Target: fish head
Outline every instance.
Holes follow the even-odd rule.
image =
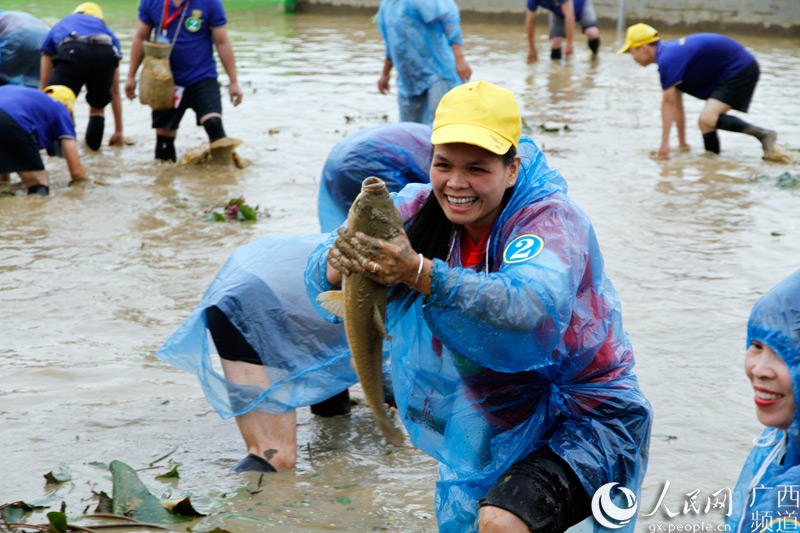
[[[370,236],[388,240],[397,236],[403,229],[403,221],[401,215],[394,205],[392,198],[383,180],[376,177],[368,177],[362,183],[361,191],[352,204],[348,214],[348,231],[354,232],[358,231]]]

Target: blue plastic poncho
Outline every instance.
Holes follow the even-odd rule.
[[[431,124],[436,105],[443,95],[461,82],[456,71],[452,45],[462,45],[459,10],[453,0],[381,0],[377,20],[384,41],[387,60],[391,60],[397,72],[398,103],[401,110],[407,107],[407,102],[410,98],[420,96],[427,91],[433,91],[437,95],[430,95],[429,101],[435,103],[427,108],[427,116],[414,118],[418,122]]]
[[[363,180],[371,176],[380,177],[392,193],[398,191],[410,183],[429,183],[430,154],[431,148],[430,139],[432,131],[429,126],[410,122],[401,122],[370,127],[351,134],[335,145],[329,154],[323,169],[318,202],[318,213],[322,231],[326,233],[333,231],[346,220],[350,206],[360,191]]]
[[[343,326],[322,321],[307,300],[303,279],[303,273],[309,253],[328,236],[327,235],[269,236],[237,248],[222,268],[189,318],[157,351],[156,356],[180,369],[196,374],[210,404],[224,418],[240,415],[254,408],[281,415],[290,409],[320,402],[356,383],[358,379],[351,367]],[[213,343],[207,331],[205,309],[217,305],[261,358],[271,385],[268,389],[232,384],[213,368]]]
[[[742,532],[763,531],[800,531],[800,524],[792,519],[799,520],[798,497],[800,493],[800,400],[800,269],[761,297],[753,307],[748,323],[747,347],[754,340],[768,345],[786,364],[792,377],[793,396],[795,408],[794,420],[786,431],[768,427],[755,442],[755,446],[745,463],[733,494],[731,515],[725,523],[730,526],[729,531]]]
[[[435,259],[430,296],[416,298],[404,313],[400,302],[391,302],[387,312],[393,383],[399,411],[413,443],[440,462],[435,504],[440,532],[476,531],[478,501],[514,462],[547,445],[573,467],[589,497],[603,484],[615,482],[637,493],[646,469],[652,408],[640,391],[632,369],[634,361],[628,337],[623,329],[618,296],[603,271],[603,261],[592,226],[584,213],[566,195],[566,184],[558,172],[548,167],[543,154],[530,139],[522,138],[519,149],[523,164],[511,199],[493,225],[488,246],[487,263],[476,270],[461,267],[459,239],[453,239],[448,261]],[[325,276],[326,254],[333,240],[333,235],[310,256],[305,278],[310,298],[331,288]],[[406,221],[430,193],[430,186],[411,185],[396,196],[396,204]],[[633,531],[633,522],[618,531]],[[329,319],[333,316],[317,307],[321,315]]]
[[[42,44],[49,29],[47,25],[34,16],[24,12],[0,10],[0,85],[8,84],[25,86],[38,89],[40,74],[40,52]]]

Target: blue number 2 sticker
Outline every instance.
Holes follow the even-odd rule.
[[[506,248],[503,255],[503,259],[505,263],[518,263],[531,259],[540,253],[543,248],[544,243],[541,237],[530,234],[517,237]]]

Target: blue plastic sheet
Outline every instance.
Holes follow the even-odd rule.
[[[786,364],[792,377],[793,394],[795,409],[794,419],[788,429],[766,428],[758,439],[743,468],[733,494],[732,512],[726,523],[734,532],[771,531],[790,531],[799,529],[797,523],[785,519],[791,518],[798,519],[797,495],[800,491],[800,398],[800,269],[761,297],[753,307],[748,323],[747,347],[754,340],[768,345]]]
[[[440,480],[436,488],[436,509],[440,532],[476,531],[478,501],[511,464],[546,444],[573,467],[589,497],[603,484],[616,482],[638,494],[646,468],[652,413],[632,371],[634,360],[627,332],[623,331],[619,298],[603,270],[603,261],[589,218],[567,197],[564,179],[546,164],[543,154],[530,139],[523,138],[518,146],[523,165],[512,197],[493,226],[488,246],[489,273],[461,267],[457,238],[453,242],[449,261],[435,260],[430,296],[416,298],[404,313],[400,302],[391,302],[387,314],[394,390],[398,408],[413,444],[438,460]],[[310,255],[306,278],[310,301],[330,286],[325,276],[326,257],[333,235]],[[430,193],[430,186],[412,184],[396,195],[396,204],[406,220]],[[616,531],[634,531],[635,519]],[[321,315],[331,320],[331,315],[317,306]]]
[[[455,61],[451,46],[455,44],[462,45],[459,10],[453,0],[381,0],[377,21],[386,46],[386,58],[391,60],[397,72],[397,84],[398,102],[401,109],[408,106],[408,100],[434,89],[437,94],[432,105],[428,105],[428,116],[421,117],[416,121],[431,124],[438,100],[448,91],[461,83],[455,68]]]
[[[38,89],[39,85],[40,63],[40,51],[49,27],[34,16],[24,12],[0,10],[0,85],[8,84],[25,86]]]
[[[303,275],[308,255],[327,235],[320,235],[269,236],[236,249],[212,282],[202,299],[186,322],[157,351],[156,356],[180,369],[197,375],[208,401],[221,417],[226,418],[242,414],[254,408],[276,414],[282,414],[293,408],[317,403],[357,383],[357,378],[351,367],[343,326],[322,321],[306,298]],[[260,356],[266,369],[270,384],[269,389],[231,384],[213,368],[212,354],[216,359],[216,350],[206,328],[205,310],[215,304],[220,309]]]
[[[318,202],[318,213],[322,231],[326,233],[333,231],[346,219],[350,206],[361,189],[362,180],[373,175],[383,180],[391,192],[399,191],[408,183],[428,183],[431,145],[430,140],[432,131],[429,126],[410,122],[401,122],[370,127],[351,134],[335,145],[329,154],[323,169]]]

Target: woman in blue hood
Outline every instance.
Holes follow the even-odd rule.
[[[322,317],[335,318],[316,303],[317,295],[339,285],[343,275],[357,272],[391,288],[387,319],[393,384],[398,410],[413,444],[439,461],[436,506],[439,529],[444,532],[493,531],[561,532],[589,516],[591,496],[603,485],[620,484],[617,496],[637,494],[645,471],[652,412],[633,375],[633,353],[621,319],[620,302],[603,269],[603,259],[589,219],[567,196],[565,180],[545,163],[543,154],[529,138],[520,139],[521,119],[513,93],[483,81],[457,87],[446,94],[437,108],[431,140],[433,148],[429,185],[411,184],[395,196],[395,204],[406,223],[406,232],[389,243],[357,233],[352,240],[341,228],[311,254],[306,272],[307,290]],[[619,531],[633,531],[636,510],[626,503],[617,512]]]
[[[736,532],[771,531],[800,531],[799,501],[800,495],[800,415],[796,407],[800,401],[800,269],[758,299],[752,310],[748,323],[747,351],[745,361],[745,371],[753,386],[757,417],[766,427],[762,435],[754,440],[755,446],[745,464],[733,494],[732,512],[726,523]]]

